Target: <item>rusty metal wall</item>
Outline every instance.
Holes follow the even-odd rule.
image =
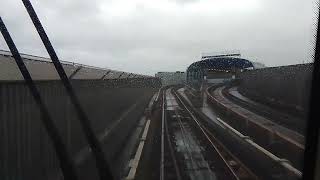
[[[276,67],[267,68],[248,71],[240,73],[237,77],[240,81],[240,86],[239,90],[243,93],[254,98],[259,98],[265,101],[274,102],[290,108],[305,112],[307,111],[308,107],[309,94],[311,83],[313,64],[304,64]]]
[[[42,125],[38,108],[24,82],[0,82],[0,141],[1,145],[0,152],[0,179],[55,179],[60,173],[58,162],[50,141]],[[74,87],[82,105],[88,115],[94,130],[98,137],[101,137],[106,129],[126,112],[127,114],[124,120],[116,126],[117,130],[109,133],[108,138],[103,139],[107,159],[111,161],[121,148],[121,144],[125,139],[132,127],[142,114],[145,106],[147,106],[149,99],[157,90],[160,86],[159,82],[150,79],[122,80],[95,81],[77,80],[71,81]],[[75,160],[81,155],[80,151],[87,146],[83,132],[77,119],[76,114],[62,85],[59,81],[44,81],[36,83],[46,104],[64,140],[68,147],[69,152]],[[84,170],[80,167],[85,167],[87,172],[90,170],[86,167],[80,164],[77,169],[80,174]],[[131,112],[127,112],[129,108]],[[87,164],[90,162],[82,162]]]

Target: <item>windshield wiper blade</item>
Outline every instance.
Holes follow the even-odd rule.
[[[48,108],[46,107],[34,82],[20,55],[20,54],[7,29],[0,16],[0,29],[3,36],[22,75],[34,99],[40,110],[42,123],[43,123],[46,131],[47,131],[48,135],[52,142],[56,153],[59,160],[61,170],[65,179],[76,180],[78,179],[76,173],[72,160],[69,155],[66,146],[63,142],[61,137],[59,134],[58,130],[49,114]]]
[[[93,131],[92,127],[88,118],[82,107],[66,74],[48,37],[31,3],[29,0],[22,0],[23,3],[37,31],[51,59],[53,63],[70,98],[71,102],[75,108],[83,130],[90,147],[91,148],[96,161],[96,165],[98,169],[101,180],[112,179],[112,175],[107,163],[104,153],[100,144],[98,140]]]

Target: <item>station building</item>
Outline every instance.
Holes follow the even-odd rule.
[[[238,57],[236,57],[241,55],[239,54],[232,54],[228,55],[205,56],[199,61],[192,63],[187,69],[186,74],[187,72],[186,79],[189,84],[201,83],[204,81],[208,83],[218,83],[230,80],[235,78],[237,73],[241,72],[248,69],[254,69],[254,64],[249,60]]]

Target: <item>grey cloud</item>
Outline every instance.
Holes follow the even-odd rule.
[[[300,63],[304,61],[310,61],[310,53],[312,53],[315,28],[316,7],[315,1],[285,0],[280,2],[273,0],[256,1],[262,6],[252,11],[225,11],[221,13],[211,12],[202,13],[186,10],[187,6],[191,6],[201,1],[177,1],[184,6],[178,6],[177,13],[169,11],[160,11],[142,4],[137,4],[130,14],[121,16],[110,16],[101,12],[101,6],[104,2],[106,6],[117,1],[83,0],[53,1],[47,0],[45,1],[32,1],[37,12],[60,58],[86,64],[117,69],[134,72],[152,74],[158,71],[166,71],[185,70],[189,64],[199,59],[200,53],[205,52],[220,51],[236,49],[240,50],[244,58],[257,60],[270,66]],[[47,56],[45,51],[21,2],[17,0],[3,2],[4,6],[1,10],[1,14],[21,51],[33,54]],[[0,41],[0,49],[6,48],[1,36]]]

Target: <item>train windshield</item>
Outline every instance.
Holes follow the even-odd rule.
[[[0,178],[5,180],[14,179],[84,179],[122,179],[131,180],[136,179],[219,180],[223,179],[252,180],[302,180],[304,169],[304,157],[312,82],[318,18],[318,2],[311,0],[304,1],[296,0],[271,1],[267,0],[229,0],[225,1],[209,0],[159,0],[155,1],[139,0],[95,0],[91,1],[77,0],[36,1],[32,0],[3,0],[0,9],[0,144]]]

